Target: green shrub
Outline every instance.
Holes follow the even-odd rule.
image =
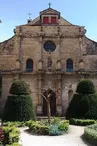
[[[3,120],[6,121],[26,121],[31,119],[35,120],[35,116],[33,106],[31,97],[28,95],[20,95],[14,96],[14,95],[12,96],[8,96],[7,101],[5,106]]]
[[[85,119],[75,119],[73,118],[69,120],[70,124],[74,125],[85,126],[95,124],[97,122],[95,120]]]
[[[95,88],[93,82],[90,80],[84,80],[80,81],[77,87],[76,92],[80,94],[94,94],[95,92]]]
[[[14,122],[3,122],[3,126],[7,126],[11,127],[12,126],[21,127],[25,127],[26,126],[26,122],[22,121],[23,122],[16,121]]]
[[[5,146],[23,146],[17,143],[14,143],[10,145],[9,144]]]
[[[63,132],[67,132],[69,125],[69,121],[65,120],[64,120],[60,121],[60,123],[58,125],[58,129]]]
[[[57,117],[53,117],[51,120],[51,124],[59,124],[61,120],[61,119]]]
[[[26,82],[22,80],[14,80],[14,81],[11,86],[9,93],[15,95],[29,95],[29,88]]]
[[[85,139],[86,139],[90,142],[97,145],[97,124],[95,124],[90,126],[89,126],[84,129],[84,135]]]
[[[72,99],[68,108],[66,114],[67,119],[71,118],[75,118],[84,119],[82,118],[87,119],[97,119],[97,94],[84,95],[78,94],[74,94],[73,99]]]
[[[82,118],[87,119],[97,119],[97,94],[95,92],[94,86],[93,86],[91,81],[85,80],[81,81],[78,85],[77,90],[78,93],[74,94],[73,98],[72,99],[66,112],[66,115],[67,119],[73,118],[77,118],[81,119],[79,118],[84,119]]]
[[[62,133],[61,129],[60,131],[57,124],[52,124],[54,125],[50,125],[49,128],[49,135],[54,136],[59,135],[63,134]]]
[[[4,144],[8,144],[12,145],[14,143],[18,143],[19,139],[19,135],[20,133],[19,128],[18,130],[15,126],[9,127],[10,126],[5,126],[4,128],[3,126],[4,134]]]
[[[8,96],[5,106],[3,116],[3,121],[26,121],[31,119],[35,120],[35,114],[32,102],[32,100],[29,94],[29,90],[28,86],[24,81],[20,80],[16,80],[12,83],[9,93],[13,95]]]
[[[33,121],[28,124],[29,126],[30,131],[36,134],[44,135],[48,135],[49,132],[48,127],[49,126],[41,125],[36,121],[36,122]]]

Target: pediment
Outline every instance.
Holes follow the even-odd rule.
[[[46,9],[40,12],[40,15],[51,14],[55,14],[60,15],[60,12],[57,11],[51,8],[47,8],[49,9]]]
[[[60,17],[59,25],[73,25],[71,23],[62,17]],[[36,25],[40,24],[40,17],[38,17],[36,18],[26,25],[35,25],[36,23]]]
[[[73,25],[71,23],[62,17],[60,17],[60,20],[59,25]]]

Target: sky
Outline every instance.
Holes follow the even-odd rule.
[[[28,16],[29,18],[28,14],[31,13],[31,19],[33,19],[39,16],[39,12],[43,10],[48,8],[48,3],[51,2],[51,8],[55,9],[60,12],[61,12],[61,16],[67,20],[68,21],[75,25],[85,26],[85,27],[87,31],[86,36],[93,40],[97,41],[97,0],[0,0],[0,18],[2,21],[2,23],[0,23],[0,42],[1,42],[10,38],[14,35],[13,31],[15,27],[19,25],[26,24],[27,22]]]

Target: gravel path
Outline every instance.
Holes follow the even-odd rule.
[[[22,144],[22,146],[94,146],[89,144],[88,144],[83,141],[81,137],[84,132],[84,127],[75,126],[71,126],[70,125],[68,134],[66,134],[59,136],[42,136],[30,135],[30,134],[26,132],[27,128],[20,128],[21,133],[20,137],[21,141],[20,139],[20,144]]]

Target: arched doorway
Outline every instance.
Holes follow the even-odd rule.
[[[51,116],[55,116],[56,114],[56,95],[54,91],[50,89],[46,90],[43,94],[47,99],[47,97],[50,93],[50,106],[51,112]],[[43,99],[43,116],[47,116],[47,103],[44,97]]]

